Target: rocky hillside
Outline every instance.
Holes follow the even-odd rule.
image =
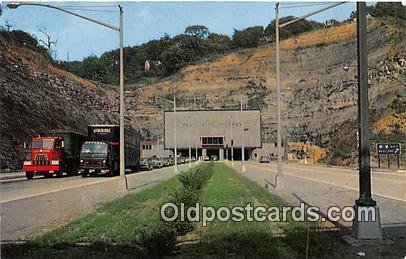
[[[330,149],[327,156],[334,157],[333,161],[342,160],[351,161],[354,140],[357,105],[356,52],[356,23],[350,23],[337,27],[310,32],[281,42],[281,67],[283,134],[292,141],[309,141]],[[88,123],[114,122],[118,111],[116,87],[96,84],[82,79],[54,67],[36,53],[16,46],[0,36],[0,80],[2,87],[0,109],[2,137],[0,141],[2,166],[18,165],[17,157],[22,159],[22,143],[29,140],[32,136],[51,128],[62,128],[83,131]],[[185,68],[175,75],[155,84],[143,86],[126,85],[126,118],[133,126],[142,130],[144,136],[163,137],[163,110],[172,109],[170,104],[155,101],[154,96],[172,98],[172,93],[177,92],[178,106],[186,109],[237,108],[242,97],[246,108],[261,108],[263,123],[263,141],[273,140],[276,134],[275,46],[270,44],[217,57]],[[406,133],[404,102],[406,94],[405,76],[406,62],[405,22],[394,20],[369,20],[368,32],[369,74],[371,113],[373,117],[373,131],[381,136],[392,135],[394,128],[396,134]],[[344,146],[348,148],[350,157],[341,157]],[[337,155],[334,150],[340,151]]]
[[[357,109],[357,92],[356,23],[349,23],[338,27],[311,32],[281,42],[281,68],[284,134],[290,141],[309,140],[321,146],[326,146],[334,133],[339,130],[342,124],[355,122]],[[155,135],[161,136],[163,132],[162,125],[162,108],[171,109],[170,105],[163,103],[154,104],[153,95],[168,96],[174,91],[178,93],[179,106],[192,109],[225,108],[237,108],[242,96],[247,108],[261,108],[264,128],[263,134],[264,140],[274,139],[276,132],[276,92],[275,69],[275,46],[272,44],[219,57],[183,69],[177,75],[159,83],[131,91],[132,99],[137,101],[133,111],[133,119],[149,125]],[[392,115],[400,111],[387,110],[396,95],[403,101],[406,95],[405,88],[406,50],[404,38],[406,33],[404,21],[384,21],[371,19],[368,25],[369,80],[371,108],[376,114],[376,119],[386,116],[388,111]],[[405,132],[406,128],[403,122],[399,130]]]
[[[0,130],[1,134],[0,145],[0,152],[1,168],[8,167],[13,168],[21,166],[21,161],[24,157],[24,142],[29,143],[31,137],[51,129],[65,129],[86,132],[86,125],[92,123],[115,122],[118,105],[116,101],[117,96],[114,90],[108,87],[103,87],[70,74],[53,66],[41,55],[29,49],[17,47],[13,40],[5,38],[0,33],[0,83],[1,87],[0,104]]]

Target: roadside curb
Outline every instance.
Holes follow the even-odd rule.
[[[20,174],[18,175],[1,176],[0,178],[0,181],[6,180],[10,180],[24,178],[26,177],[25,174]]]

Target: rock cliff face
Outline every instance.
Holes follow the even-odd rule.
[[[309,140],[323,146],[329,141],[331,135],[344,123],[356,120],[357,104],[357,72],[356,23],[350,23],[337,27],[311,32],[281,42],[281,62],[282,110],[284,135],[293,141],[298,140]],[[276,107],[275,46],[271,44],[254,49],[245,50],[216,58],[183,69],[177,75],[156,84],[132,91],[133,96],[137,101],[139,110],[131,111],[139,117],[141,122],[155,125],[153,135],[162,135],[162,108],[171,109],[169,105],[163,103],[153,104],[153,95],[168,96],[173,92],[178,92],[179,106],[195,109],[226,108],[237,108],[242,97],[247,108],[261,108],[263,123],[263,141],[275,138],[276,132]],[[384,115],[390,103],[396,95],[405,98],[405,75],[406,65],[405,61],[406,45],[404,40],[406,32],[405,21],[381,21],[369,19],[368,34],[369,80],[371,109],[375,110],[380,117]]]
[[[30,50],[16,47],[13,43],[0,36],[0,83],[1,87],[0,104],[0,130],[1,134],[0,145],[0,152],[1,166],[13,168],[21,166],[21,160],[25,158],[24,142],[29,143],[32,137],[51,129],[63,129],[86,132],[86,125],[92,123],[115,122],[118,108],[115,92],[108,87],[103,87],[74,76],[53,66],[39,54]]]
[[[22,144],[34,135],[52,128],[61,128],[84,132],[88,123],[117,123],[118,97],[116,86],[100,85],[74,76],[51,65],[38,54],[24,48],[18,48],[0,36],[0,80],[2,89],[0,97],[1,138],[0,142],[2,167],[19,166],[23,157]],[[355,127],[357,106],[356,51],[356,23],[350,23],[337,27],[311,32],[281,42],[281,72],[283,131],[285,136],[292,141],[309,140],[321,146],[331,145],[332,141],[344,127],[346,132]],[[210,59],[185,68],[175,75],[157,83],[140,88],[132,85],[126,85],[126,119],[135,129],[141,129],[144,136],[163,137],[163,110],[173,109],[170,104],[153,100],[155,96],[172,99],[172,93],[176,92],[179,109],[228,109],[239,108],[240,98],[244,99],[244,107],[261,109],[264,142],[273,139],[276,134],[276,93],[274,45],[265,45],[258,48],[245,50]],[[405,22],[369,20],[368,41],[370,102],[375,122],[386,115],[404,118],[404,102],[406,94],[405,76],[406,30]],[[405,133],[405,119],[401,119],[400,126],[392,126]],[[388,125],[379,123],[380,131],[384,132]],[[391,108],[395,97],[398,101],[396,110]]]

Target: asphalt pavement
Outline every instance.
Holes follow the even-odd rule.
[[[283,164],[283,170],[284,188],[279,190],[275,188],[275,182],[277,171],[276,163],[266,164],[260,164],[256,162],[250,161],[246,163],[247,170],[244,174],[240,172],[241,162],[234,162],[234,168],[248,178],[267,188],[272,193],[279,196],[292,205],[296,205],[303,201],[307,204],[320,207],[322,213],[326,213],[328,208],[332,206],[337,206],[341,207],[354,205],[354,201],[358,198],[358,174],[356,170],[352,169],[346,169],[310,166],[306,166],[295,164]],[[393,230],[392,233],[406,237],[406,175],[383,172],[372,172],[372,193],[380,210],[381,222],[384,230]],[[351,227],[352,223],[340,220],[338,224],[344,227]]]
[[[88,213],[102,204],[127,194],[128,192],[116,187],[122,186],[121,177],[107,177],[103,176],[91,177],[73,176],[75,177],[49,178],[38,177],[32,180],[18,180],[10,182],[1,182],[0,187],[1,225],[1,242],[13,242],[17,240],[25,240],[30,238],[35,235],[48,231],[66,223],[81,215]],[[149,171],[143,171],[126,175],[126,183],[129,191],[135,192],[176,175],[178,173],[189,168],[187,164],[179,165],[179,172],[174,172],[173,166]]]

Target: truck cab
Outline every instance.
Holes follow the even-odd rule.
[[[82,176],[87,176],[89,173],[96,174],[106,171],[112,175],[116,175],[118,172],[118,158],[117,160],[118,152],[118,146],[116,147],[111,142],[95,141],[86,141],[82,146],[80,154],[80,165]]]
[[[60,130],[51,130],[50,132],[42,134],[40,136],[32,138],[30,153],[27,158],[27,160],[23,162],[23,171],[25,171],[27,179],[32,179],[36,175],[43,175],[46,177],[50,177],[54,175],[61,176],[65,173],[68,175],[75,175],[78,173],[79,163],[79,156],[80,148],[85,137],[85,135],[75,132]]]
[[[28,160],[24,161],[23,166],[23,171],[25,171],[27,179],[32,179],[35,174],[43,175],[46,177],[51,176],[55,173],[61,172],[61,170],[64,152],[63,151],[63,138],[57,137],[36,137],[32,139],[31,149]]]

